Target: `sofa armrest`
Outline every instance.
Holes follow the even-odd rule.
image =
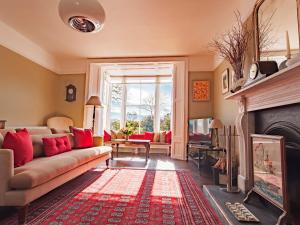
[[[93,136],[93,146],[95,147],[99,146],[103,146],[103,137],[101,136]]]
[[[9,189],[8,184],[8,183],[10,179],[14,174],[14,164],[13,151],[9,149],[0,149],[0,205],[3,205],[4,203],[4,196],[5,192]]]

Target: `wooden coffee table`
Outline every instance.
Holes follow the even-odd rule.
[[[111,147],[114,148],[112,147],[116,146],[116,154],[118,158],[119,145],[122,144],[142,145],[144,146],[146,150],[146,154],[145,158],[146,162],[148,161],[150,149],[150,140],[134,139],[127,139],[129,140],[123,139],[113,139],[115,140],[111,140]],[[112,154],[112,160],[113,158],[113,152]]]

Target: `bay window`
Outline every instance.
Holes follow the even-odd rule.
[[[172,96],[172,76],[157,76],[135,77],[115,77],[111,76],[110,81],[110,98],[108,103],[107,112],[108,118],[110,121],[110,129],[117,130],[123,127],[131,128],[135,133],[154,132],[170,130],[171,122]]]

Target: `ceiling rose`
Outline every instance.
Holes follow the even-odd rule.
[[[96,0],[61,0],[58,7],[59,15],[64,23],[77,31],[87,33],[100,31],[103,27],[105,18],[105,13],[103,8],[100,3]]]

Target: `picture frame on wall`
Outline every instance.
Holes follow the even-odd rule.
[[[229,92],[229,70],[227,67],[226,71],[225,69],[221,76],[222,88],[222,94],[225,94]]]
[[[208,80],[195,80],[193,81],[192,82],[192,100],[198,102],[205,101],[209,101],[210,99],[210,81]]]

